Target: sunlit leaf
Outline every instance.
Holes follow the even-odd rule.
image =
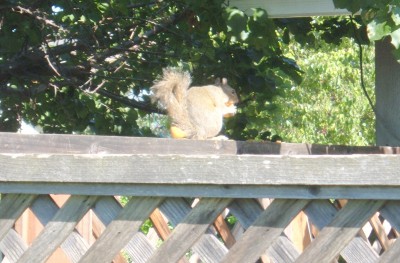
[[[371,41],[374,41],[379,40],[391,33],[391,28],[386,21],[380,22],[374,20],[370,23],[369,23],[367,28],[368,32],[368,36]]]
[[[397,29],[397,30],[393,32],[390,34],[391,38],[391,43],[396,47],[394,48],[399,49],[400,45],[400,29]]]

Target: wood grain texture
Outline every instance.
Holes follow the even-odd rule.
[[[105,230],[82,258],[79,262],[111,262],[112,260],[128,242],[132,239],[134,234],[140,230],[140,227],[150,214],[163,200],[163,198],[141,197],[143,198],[132,198],[115,219],[109,224]]]
[[[397,201],[390,201],[386,203],[380,211],[381,215],[387,220],[388,220],[392,227],[396,229],[398,231],[400,231],[400,201],[396,200]]]
[[[164,262],[169,259],[164,255],[172,253],[171,260],[180,260],[189,249],[204,262],[220,262],[225,255],[240,253],[243,259],[252,260],[266,253],[272,262],[293,262],[297,259],[309,262],[330,260],[339,253],[348,262],[377,262],[378,256],[364,240],[356,235],[363,221],[381,201],[364,201],[373,199],[386,200],[400,200],[399,181],[400,156],[391,154],[399,154],[399,147],[355,147],[300,144],[221,141],[173,140],[165,139],[62,135],[36,135],[30,136],[0,133],[0,193],[12,193],[1,200],[0,209],[0,248],[9,260],[15,263],[22,254],[20,261],[42,262],[60,245],[73,262],[78,262],[89,247],[74,229],[74,225],[89,204],[78,204],[78,198],[70,208],[63,207],[60,211],[42,195],[31,204],[31,208],[43,224],[48,224],[30,249],[11,227],[13,220],[30,202],[17,198],[21,193],[30,194],[64,193],[71,194],[101,196],[92,208],[106,228],[99,242],[86,256],[90,262],[111,261],[113,255],[122,249],[135,262],[143,262],[152,257],[155,262]],[[305,209],[314,224],[323,229],[316,239],[301,257],[287,236],[277,234],[283,227],[266,231],[277,238],[266,239],[262,231],[270,227],[263,210],[252,198],[264,197],[294,199],[321,199],[338,198],[359,199],[350,212],[348,206],[338,213],[333,207],[313,206],[317,201],[312,201]],[[161,199],[171,197],[157,207],[176,228],[157,253],[154,245],[140,232],[124,233],[133,223],[135,228],[140,224],[130,220],[118,220],[123,213],[134,213],[134,209],[126,210],[111,195],[124,195],[135,196],[139,199]],[[240,242],[249,248],[250,253],[230,252],[217,236],[212,224],[217,215],[227,206],[243,227],[248,228]],[[380,212],[396,229],[400,228],[398,201],[387,203]],[[226,200],[220,203],[198,205],[192,210],[187,200],[181,197],[200,197],[204,200]],[[382,257],[382,261],[389,262],[397,259],[400,243],[396,242]],[[247,198],[229,204],[230,198]],[[255,239],[259,245],[249,246]],[[286,212],[275,209],[277,214]],[[169,234],[164,230],[164,239]],[[100,252],[93,252],[98,246]],[[333,251],[324,251],[327,247]]]
[[[386,203],[384,207],[380,210],[381,214],[391,225],[394,228],[398,231],[400,230],[400,201],[391,201],[387,203]],[[400,256],[400,243],[397,239],[391,247],[381,255],[379,263],[380,262],[385,263],[397,262]]]
[[[37,195],[10,194],[9,194],[2,196],[0,204],[0,240],[3,239],[8,232],[14,225],[15,222],[28,207],[30,206],[37,196]]]
[[[307,205],[308,201],[306,200],[286,200],[276,199],[267,207],[246,231],[241,238],[235,244],[221,262],[227,263],[230,262],[256,262],[260,257],[282,233],[285,228],[298,213]]]
[[[42,134],[28,134],[0,133],[0,153],[34,153],[81,154],[151,154],[156,152],[160,154],[237,154],[237,149],[236,142],[232,141],[206,140],[178,140],[162,138],[129,137],[115,136],[66,135]]]
[[[154,249],[152,245],[142,233],[138,232],[132,236],[130,241],[126,245],[124,248],[124,252],[135,262],[144,262],[153,253]],[[117,199],[111,196],[101,196],[97,201],[93,209],[95,213],[104,226],[108,226],[118,215],[122,210],[121,204],[117,200]],[[99,237],[104,230],[100,231],[100,228],[97,232],[97,237]]]
[[[346,246],[356,235],[362,227],[384,203],[383,201],[374,201],[350,200],[345,207],[338,212],[332,222],[321,230],[319,234],[315,239],[305,250],[295,262],[301,263],[306,262],[331,262]]]
[[[373,249],[370,244],[366,242],[361,236],[355,236],[349,243],[340,253],[343,258],[349,262],[360,262],[371,263],[376,262],[379,256]],[[309,218],[309,219],[314,226],[319,229],[322,229],[330,223],[335,217],[338,211],[328,200],[314,200],[306,207],[305,211]]]
[[[242,226],[246,229],[251,225],[262,212],[263,210],[258,202],[254,199],[236,199],[230,204],[229,208],[231,212],[239,221]],[[267,250],[268,256],[274,260],[274,262],[283,263],[293,262],[295,258],[298,258],[299,253],[292,243],[285,235],[281,235]],[[281,245],[284,244],[284,246]]]
[[[396,240],[390,249],[386,251],[380,256],[379,263],[389,263],[398,262],[400,255],[400,242],[397,242],[400,240]]]
[[[377,154],[382,153],[391,154],[400,153],[400,147],[351,146],[306,144],[304,143],[274,143],[266,141],[262,142],[202,140],[178,140],[163,138],[128,137],[118,136],[63,135],[51,134],[27,134],[5,133],[0,132],[0,153],[8,153],[67,154],[151,154],[155,153],[164,154],[188,154],[192,155],[203,154],[246,154],[305,155],[346,154]]]
[[[192,251],[198,255],[201,261],[204,262],[220,262],[223,257],[225,256],[228,251],[228,250],[214,233],[209,233],[212,231],[208,231],[204,234],[203,234],[193,246]]]
[[[385,228],[381,222],[379,218],[379,216],[377,212],[369,221],[370,224],[373,230],[374,231],[379,242],[384,251],[385,251],[390,247],[391,243],[385,231]]]
[[[174,262],[178,261],[199,238],[205,233],[209,226],[213,223],[215,219],[225,208],[231,201],[231,199],[221,199],[203,198],[190,212],[174,230],[170,236],[149,260],[148,263],[169,262]]]
[[[314,156],[270,156],[248,155],[205,155],[199,156],[191,155],[57,155],[0,154],[0,182],[37,182],[90,183],[127,183],[150,184],[200,184],[223,185],[297,185],[320,186],[329,185],[352,186],[368,186],[372,185],[391,186],[400,186],[398,175],[400,168],[400,155],[384,155]],[[26,169],[25,163],[30,163],[30,169]]]
[[[61,209],[56,214],[52,220],[47,224],[39,236],[34,241],[27,251],[22,255],[18,262],[22,263],[27,262],[45,262],[48,257],[55,251],[74,229],[76,225],[79,221],[94,203],[97,198],[96,196],[92,197],[82,196],[71,196]]]
[[[21,256],[28,248],[28,246],[26,243],[17,232],[13,229],[11,229],[7,234],[0,242],[0,249],[1,251],[6,257],[10,262],[17,262],[17,261]]]
[[[281,263],[286,263],[295,262],[295,259],[299,257],[300,252],[295,248],[291,240],[287,239],[289,238],[281,234],[275,241],[267,251],[268,258],[272,258],[272,262]]]
[[[162,240],[166,240],[167,238],[171,233],[171,231],[166,221],[165,221],[163,216],[158,208],[156,208],[150,215],[150,220],[152,221],[154,228],[158,235]]]
[[[231,248],[234,244],[236,241],[222,215],[219,215],[215,221],[214,224],[214,226],[220,235],[222,239],[227,247],[227,248]]]
[[[132,239],[129,242],[124,248],[124,252],[128,255],[130,260],[129,262],[140,263],[145,263],[147,260],[154,252],[156,248],[152,245],[146,236],[141,232],[137,232],[137,233],[133,235]],[[99,262],[101,261],[96,261]]]
[[[217,262],[227,253],[227,249],[222,243],[218,241],[214,235],[216,231],[212,231],[209,227],[206,231],[191,248],[194,253],[204,262]],[[169,221],[173,226],[177,226],[190,212],[192,209],[190,204],[185,199],[181,198],[168,198],[162,204],[159,209],[165,214]],[[184,260],[186,258],[181,258]]]
[[[51,197],[47,195],[40,195],[33,203],[30,208],[35,215],[43,226],[46,226],[58,212],[59,208]],[[75,229],[66,239],[60,246],[68,257],[72,263],[78,262],[79,260],[87,250],[89,247],[88,243]]]
[[[51,194],[55,193],[79,195],[90,195],[111,196],[115,195],[136,196],[152,196],[175,197],[189,197],[242,198],[271,198],[304,199],[366,199],[389,200],[400,200],[400,192],[398,187],[377,185],[363,186],[320,186],[314,185],[310,186],[262,185],[238,185],[182,184],[178,185],[174,184],[169,185],[165,184],[130,184],[126,183],[122,184],[98,183],[49,183],[45,182],[25,183],[0,183],[0,193]]]

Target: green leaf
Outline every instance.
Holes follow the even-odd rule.
[[[398,29],[396,30],[390,34],[391,38],[391,43],[396,47],[394,48],[399,49],[400,43],[400,29]]]
[[[70,15],[63,16],[61,20],[63,21],[61,22],[65,22],[68,21],[68,20],[72,22],[72,20],[73,22],[75,18],[74,14],[68,14]]]
[[[386,21],[380,22],[378,22],[375,18],[373,21],[368,24],[367,28],[368,32],[368,36],[371,41],[374,41],[379,40],[386,36],[390,34],[392,29],[391,28]]]
[[[86,22],[86,18],[83,14],[78,21],[82,23],[85,23]]]
[[[400,7],[396,6],[397,7],[393,7],[392,12],[392,13],[391,17],[395,24],[396,25],[400,25]]]
[[[110,7],[109,3],[105,2],[101,2],[103,3],[97,3],[97,7],[100,12],[103,13],[107,12]]]
[[[228,12],[227,23],[228,32],[232,32],[234,35],[239,36],[242,31],[246,30],[247,22],[247,16],[241,10],[230,8],[228,8],[227,11]]]

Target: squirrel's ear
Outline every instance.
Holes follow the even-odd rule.
[[[215,85],[220,86],[221,85],[221,81],[220,78],[216,78],[215,81]]]
[[[227,78],[222,78],[222,85],[227,85]]]

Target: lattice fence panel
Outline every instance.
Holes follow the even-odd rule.
[[[266,203],[255,199],[206,198],[201,199],[152,197],[131,197],[127,203],[122,206],[117,198],[110,196],[90,196],[72,195],[60,208],[50,195],[2,194],[0,205],[0,250],[3,256],[3,262],[47,262],[56,250],[61,248],[71,262],[244,262],[396,262],[400,255],[400,244],[397,240],[400,223],[400,203],[396,201],[356,200],[316,200],[276,199]],[[15,223],[28,208],[43,225],[43,229],[30,244],[16,231]],[[97,240],[88,240],[77,226],[84,216],[92,213],[92,231]],[[306,220],[305,228],[296,230],[294,222],[301,217]],[[142,225],[149,218],[154,226],[148,231],[142,232]],[[308,236],[308,241],[304,243],[304,248],[295,240]]]

